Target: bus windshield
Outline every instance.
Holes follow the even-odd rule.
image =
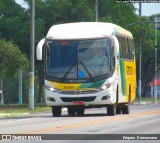
[[[46,42],[45,51],[45,63],[46,76],[55,77],[53,78],[72,79],[86,79],[93,78],[109,74],[111,71],[111,41],[108,37],[104,39],[83,40],[49,40]]]

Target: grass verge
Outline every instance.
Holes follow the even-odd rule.
[[[29,109],[28,105],[8,105],[0,106],[0,118],[12,117],[16,117],[26,115],[30,113],[37,112],[41,112],[50,110],[50,107],[45,106],[47,105],[38,104],[37,106],[36,104],[34,110],[29,110]]]

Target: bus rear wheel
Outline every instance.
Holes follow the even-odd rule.
[[[130,112],[130,104],[129,103],[125,104],[122,108],[122,114],[129,114]]]
[[[122,114],[129,114],[130,112],[130,108],[131,94],[131,86],[129,86],[129,89],[128,94],[129,92],[128,98],[128,102],[127,103],[123,105],[122,110]]]
[[[116,114],[121,114],[121,110],[122,111],[120,107],[116,107]]]
[[[116,113],[116,109],[115,105],[108,105],[107,108],[107,115],[110,116],[114,116]]]
[[[60,117],[61,115],[62,110],[61,106],[52,106],[52,113],[53,117]]]

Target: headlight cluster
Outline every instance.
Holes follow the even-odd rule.
[[[112,86],[111,85],[110,83],[109,83],[104,85],[103,85],[98,89],[103,90],[107,89]]]
[[[47,85],[46,84],[45,88],[50,91],[53,92],[57,92],[59,90],[55,88]]]

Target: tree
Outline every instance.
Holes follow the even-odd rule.
[[[30,34],[29,32],[30,26],[29,28],[30,23],[29,18],[29,14],[26,9],[23,8],[19,5],[13,0],[1,0],[0,3],[0,15],[1,13],[0,22],[0,36],[10,41],[10,40],[17,44],[21,50],[22,51],[28,55],[29,53],[29,48],[28,48],[30,44],[29,43],[29,38]]]
[[[28,60],[26,55],[21,52],[17,45],[16,45],[12,42],[10,42],[0,38],[0,72],[0,76],[1,80],[3,77],[4,81],[4,86],[5,102],[9,103],[10,102],[15,102],[18,97],[17,90],[18,92],[18,77],[17,73],[18,69],[22,68],[26,70],[27,68],[28,70]]]
[[[0,68],[1,69],[0,72],[0,77],[2,77],[11,76],[15,74],[15,71],[19,69],[19,68],[23,68],[27,69],[28,67],[28,61],[27,56],[20,51],[17,45],[16,45],[12,42],[7,41],[3,39],[0,39]]]
[[[135,13],[135,9],[133,5],[134,4],[124,3],[116,3],[112,0],[99,0],[99,21],[106,22],[111,22],[123,27],[125,27],[125,26],[138,20],[138,15],[137,17]]]

